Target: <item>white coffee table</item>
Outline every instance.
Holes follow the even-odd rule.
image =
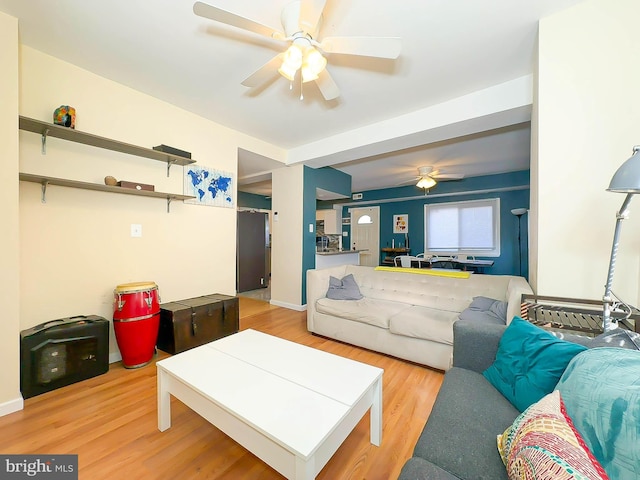
[[[171,426],[170,395],[173,395],[288,479],[312,479],[317,475],[364,415],[370,409],[370,442],[376,446],[380,445],[382,434],[382,369],[331,354],[252,330],[246,330],[157,362],[158,402],[158,429],[163,432]]]

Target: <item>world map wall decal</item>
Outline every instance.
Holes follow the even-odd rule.
[[[195,199],[184,200],[185,203],[232,208],[235,206],[233,191],[233,174],[231,173],[194,165],[190,165],[185,168],[184,179],[184,194],[196,197]]]

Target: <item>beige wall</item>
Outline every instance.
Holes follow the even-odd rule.
[[[19,281],[19,227],[18,204],[18,137],[17,128],[18,104],[18,24],[16,19],[0,13],[0,103],[2,110],[0,117],[0,167],[2,171],[0,175],[0,208],[2,224],[2,235],[0,235],[0,305],[4,306],[0,322],[0,353],[3,367],[0,371],[0,416],[22,408],[22,399],[20,395],[18,342],[20,326]]]
[[[303,192],[304,168],[301,164],[291,167],[275,170],[272,175],[272,264],[271,303],[277,305],[295,309],[302,309],[301,301],[302,291],[301,279],[302,263],[302,243],[303,239],[301,229],[303,218],[303,209],[302,204]]]
[[[166,200],[49,186],[45,203],[41,202],[40,185],[20,181],[20,281],[21,330],[51,319],[83,314],[95,314],[110,318],[112,313],[113,288],[118,284],[135,281],[152,281],[158,284],[162,302],[216,292],[235,294],[236,208],[207,207],[174,202],[168,214]],[[51,121],[53,110],[61,104],[73,105],[77,111],[77,129],[142,146],[166,144],[190,151],[197,164],[237,174],[237,147],[280,155],[277,149],[146,95],[105,79],[32,49],[21,46],[20,115]],[[183,167],[173,166],[167,179],[165,163],[49,138],[46,155],[41,155],[39,135],[20,131],[20,171],[102,184],[105,175],[154,185],[157,191],[183,193]],[[142,225],[143,238],[131,238],[130,227],[133,223]],[[118,354],[112,333],[110,352]]]
[[[640,64],[636,61],[640,47],[640,37],[634,33],[640,13],[640,3],[635,0],[591,0],[540,21],[538,71],[532,155],[532,218],[538,218],[532,232],[532,254],[537,253],[537,262],[532,262],[534,287],[539,294],[599,299],[603,295],[616,214],[625,196],[605,191],[614,172],[631,155],[633,146],[640,143]],[[624,223],[613,290],[626,300],[637,305],[640,259],[640,197],[631,204],[631,218]]]

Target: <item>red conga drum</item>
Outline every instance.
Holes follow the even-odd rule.
[[[160,310],[158,288],[154,282],[136,282],[134,283],[120,284],[114,290],[114,305],[113,324],[117,343],[121,353],[124,368],[136,368],[144,366],[150,362],[154,354],[159,328]]]

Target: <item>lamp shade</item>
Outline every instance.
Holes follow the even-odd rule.
[[[292,44],[287,50],[284,54],[284,56],[282,64],[278,70],[279,73],[286,78],[291,81],[293,81],[296,73],[300,68],[302,64],[303,58],[302,50],[296,44]]]
[[[428,176],[424,176],[417,182],[416,186],[420,188],[427,189],[432,187],[436,185],[437,182],[432,178]]]
[[[620,166],[612,178],[607,191],[622,193],[640,193],[640,146],[633,146],[633,155]]]
[[[327,61],[318,50],[312,47],[308,47],[305,51],[301,69],[302,75],[303,83],[317,79],[319,75],[326,66]]]

